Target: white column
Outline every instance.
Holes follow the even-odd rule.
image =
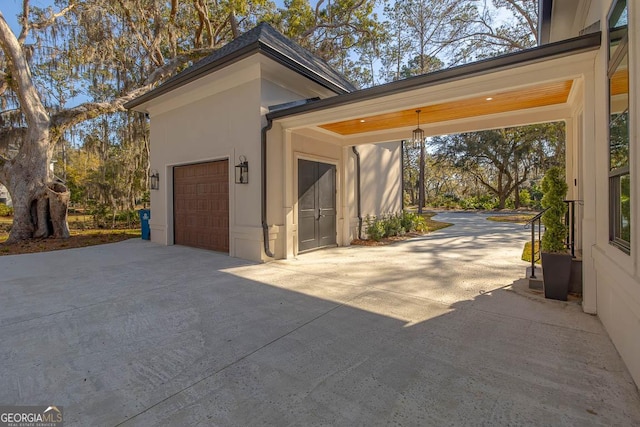
[[[584,216],[582,222],[583,254],[583,309],[586,313],[597,314],[597,285],[596,272],[594,264],[593,251],[597,241],[597,202],[607,204],[604,200],[596,201],[597,189],[596,170],[597,142],[595,125],[597,118],[595,89],[596,90],[594,71],[588,71],[584,77],[584,105],[582,125],[582,148],[583,156],[582,185],[584,193]]]
[[[292,142],[292,133],[290,129],[285,129],[282,135],[284,148],[283,153],[284,177],[283,184],[284,204],[283,208],[285,232],[284,253],[284,258],[290,259],[297,255],[297,225],[295,221],[295,207],[297,204],[297,199],[293,190],[297,188],[297,182],[296,165],[294,165]]]

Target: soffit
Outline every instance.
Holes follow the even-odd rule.
[[[629,77],[628,68],[625,67],[616,71],[612,77],[611,82],[610,90],[612,95],[618,95],[627,94],[629,90]]]
[[[381,114],[364,116],[353,119],[323,124],[318,127],[343,136],[414,126],[417,124],[416,110],[420,108],[420,124],[426,124],[458,120],[487,115],[506,113],[516,111],[563,104],[567,102],[573,84],[573,80],[564,80],[525,87],[514,90],[498,92],[489,95],[477,96],[446,102],[422,106]]]

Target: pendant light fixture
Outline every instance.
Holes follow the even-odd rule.
[[[423,130],[420,127],[420,114],[421,110],[419,108],[417,111],[416,109],[417,117],[417,129],[413,130],[411,143],[415,146],[424,142],[425,135]]]

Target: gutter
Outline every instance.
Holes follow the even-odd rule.
[[[361,158],[356,146],[352,146],[352,150],[356,158],[356,179],[357,201],[357,206],[358,228],[358,239],[362,240],[362,230],[363,220],[361,206]]]
[[[411,77],[401,80],[332,97],[326,98],[316,102],[268,113],[268,118],[277,119],[315,112],[341,106],[345,106],[394,94],[398,94],[417,89],[435,86],[440,84],[459,81],[466,78],[475,77],[543,61],[550,58],[561,57],[573,54],[598,50],[601,44],[601,31],[570,39],[552,43],[518,52],[511,53],[421,75]]]
[[[270,248],[269,231],[269,226],[267,222],[267,158],[266,153],[267,133],[272,127],[273,121],[267,117],[267,124],[261,129],[261,158],[262,166],[261,197],[261,222],[263,230],[264,251],[267,257],[274,258],[275,256]]]

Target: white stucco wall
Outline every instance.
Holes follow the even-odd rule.
[[[150,222],[152,240],[164,244],[173,244],[173,195],[172,174],[173,166],[225,159],[229,159],[230,223],[230,254],[234,256],[255,258],[260,253],[246,246],[252,241],[260,238],[260,210],[254,204],[260,197],[260,141],[259,137],[261,125],[260,104],[260,82],[256,79],[214,95],[151,117],[151,167],[160,172],[160,190],[151,192],[151,204],[152,214]],[[237,186],[234,182],[234,167],[240,155],[244,155],[249,163],[249,184]]]
[[[297,206],[297,167],[299,158],[336,165],[337,245],[343,246],[348,245],[357,237],[358,218],[357,209],[356,158],[351,147],[329,136],[325,138],[320,134],[310,135],[283,128],[276,122],[269,134],[269,163],[268,182],[282,182],[283,193],[274,185],[268,185],[268,213],[269,225],[273,227],[273,244],[277,258],[288,258],[296,256],[298,252]],[[363,144],[357,146],[361,161],[361,191],[362,217],[401,211],[401,150],[399,142],[376,144]]]
[[[402,186],[401,151],[401,142],[392,142],[391,143],[371,144],[361,145],[357,147],[361,157],[361,186],[362,214],[364,218],[368,215],[377,216],[392,213],[399,213],[402,209],[402,199],[401,190]]]
[[[229,255],[256,261],[266,261],[263,245],[261,214],[261,131],[266,122],[265,117],[270,106],[318,96],[328,96],[334,93],[257,54],[201,78],[147,103],[141,108],[151,116],[151,167],[160,173],[160,190],[151,190],[151,240],[158,243],[173,244],[173,166],[229,159],[230,237]],[[269,195],[275,199],[269,206],[282,206],[283,182],[284,176],[279,170],[283,157],[279,154],[268,159],[277,163],[268,168],[270,175],[269,185],[275,190]],[[249,183],[240,185],[234,182],[234,167],[244,155],[249,163]],[[279,228],[275,225],[270,231],[276,236]]]
[[[640,247],[636,236],[640,236],[640,151],[638,147],[638,137],[640,118],[638,99],[640,92],[640,4],[636,1],[627,1],[629,12],[629,21],[630,131],[630,154],[632,213],[632,238],[630,255],[609,244],[609,190],[608,185],[609,163],[608,130],[607,25],[608,15],[613,0],[582,0],[574,16],[568,15],[553,22],[552,41],[559,41],[557,35],[578,36],[578,31],[599,20],[602,33],[602,46],[596,58],[594,70],[584,69],[584,110],[576,111],[572,120],[568,121],[568,135],[580,140],[581,150],[568,159],[568,172],[577,173],[581,180],[577,188],[570,194],[584,201],[582,227],[580,237],[583,250],[583,282],[585,293],[583,297],[583,309],[587,312],[597,314],[625,362],[636,383],[640,385]],[[572,34],[565,34],[570,27]]]
[[[595,81],[594,147],[586,151],[585,175],[592,176],[595,169],[595,181],[593,186],[585,187],[586,197],[592,196],[595,200],[595,243],[591,253],[594,263],[593,277],[589,277],[597,287],[597,313],[630,371],[636,383],[640,384],[640,249],[637,236],[640,236],[640,181],[639,177],[640,153],[638,149],[638,129],[640,122],[640,112],[638,101],[640,90],[640,6],[637,2],[629,1],[629,36],[630,118],[630,149],[631,197],[632,203],[631,214],[632,237],[630,254],[626,254],[609,243],[608,180],[608,118],[606,25],[603,24],[603,45],[596,60]],[[600,10],[602,23],[606,23],[611,1],[603,1]]]

